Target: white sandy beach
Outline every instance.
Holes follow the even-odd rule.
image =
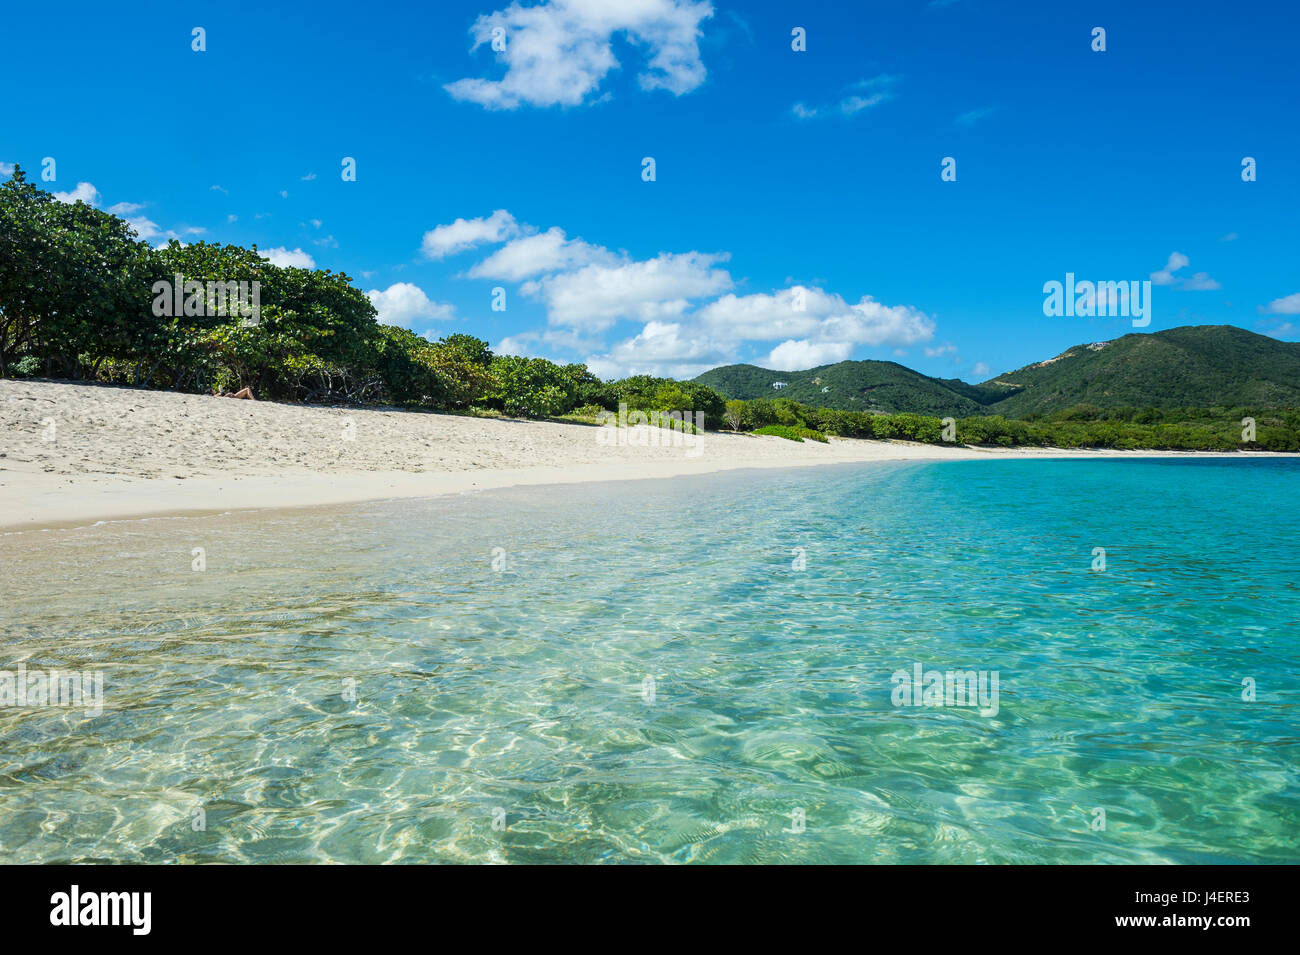
[[[479,418],[394,410],[364,410],[259,402],[97,385],[0,380],[0,528],[8,530],[74,526],[107,519],[343,503],[519,485],[667,477],[743,468],[795,467],[832,463],[961,458],[1160,454],[1156,452],[997,450],[846,439],[797,443],[774,437],[709,432],[696,454],[683,447],[607,446],[597,440],[603,429],[575,424]]]

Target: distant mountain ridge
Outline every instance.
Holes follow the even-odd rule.
[[[809,405],[853,410],[891,413],[906,410],[925,414],[967,416],[981,413],[982,403],[975,398],[981,386],[959,385],[928,377],[894,362],[865,360],[840,362],[803,371],[779,372],[745,364],[727,366],[706,372],[693,380],[711,387],[728,398],[753,399],[784,397]]]
[[[729,399],[787,398],[814,406],[887,413],[909,412],[958,417],[995,413],[1011,417],[1049,413],[1082,404],[1104,407],[1300,407],[1300,343],[1284,342],[1234,326],[1184,326],[1154,333],[1132,333],[1110,341],[1079,344],[1056,356],[1001,375],[978,385],[927,376],[894,362],[869,360],[840,362],[803,371],[775,371],[746,364],[723,366],[704,373],[693,380],[711,387]]]
[[[983,386],[1005,389],[1008,396],[991,406],[995,412],[1015,417],[1033,412],[1046,413],[1086,402],[1101,407],[1212,407],[1217,406],[1300,407],[1300,343],[1284,342],[1233,326],[1185,326],[1149,334],[1129,334],[1111,341],[1076,346],[1055,357],[999,376]]]

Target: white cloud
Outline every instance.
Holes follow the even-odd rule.
[[[617,258],[606,249],[588,244],[580,239],[569,240],[562,229],[554,227],[545,232],[516,238],[468,271],[470,278],[491,278],[517,282],[542,273],[570,269],[597,262],[614,262]]]
[[[820,107],[810,107],[801,101],[792,107],[792,112],[797,118],[806,120],[821,116],[835,115],[852,116],[862,111],[889,101],[895,98],[895,90],[899,77],[890,75],[882,75],[865,80],[859,81],[848,88],[849,92],[834,104]]]
[[[0,161],[0,176],[7,177],[12,176],[15,168],[15,164]]]
[[[911,306],[887,306],[866,295],[845,314],[832,316],[823,323],[823,337],[872,346],[907,346],[930,340],[934,336],[935,324],[928,316]]]
[[[864,109],[880,104],[891,97],[882,93],[864,97],[860,96],[850,96],[840,102],[839,109],[845,115],[852,115]]]
[[[1180,290],[1201,291],[1220,289],[1221,285],[1204,272],[1199,272],[1189,277],[1178,276],[1177,273],[1190,264],[1189,257],[1176,251],[1171,254],[1165,267],[1149,275],[1153,283],[1162,286],[1177,286]]]
[[[637,79],[644,90],[665,89],[679,96],[700,86],[707,74],[699,53],[700,24],[713,13],[710,3],[691,0],[626,0],[615,4],[599,0],[550,0],[527,8],[516,2],[504,10],[480,16],[471,29],[475,49],[485,44],[491,46],[495,33],[505,39],[505,49],[494,55],[507,68],[502,79],[464,78],[444,87],[454,98],[475,103],[490,109],[515,109],[522,105],[547,106],[577,106],[588,100],[611,70],[620,66],[611,48],[614,34],[624,34],[629,42],[645,49],[649,62]]]
[[[624,260],[617,264],[593,263],[577,269],[526,283],[520,290],[526,295],[540,299],[546,304],[550,323],[579,329],[600,330],[623,318],[652,321],[675,317],[683,313],[691,300],[718,293],[732,285],[731,277],[725,270],[713,268],[716,263],[728,259],[728,254],[681,253],[662,253],[656,258],[643,261]]]
[[[1277,314],[1296,315],[1300,314],[1300,292],[1270,301],[1262,310],[1270,314]]]
[[[204,234],[207,230],[203,227],[181,226],[176,229],[162,229],[153,219],[137,214],[146,207],[147,203],[136,203],[123,201],[108,207],[108,213],[126,219],[128,225],[136,234],[139,241],[152,242],[159,239],[165,240],[157,246],[164,249],[168,240],[175,239],[179,240],[184,236],[195,236]],[[229,221],[235,221],[233,215]]]
[[[499,243],[520,234],[520,228],[512,215],[504,209],[498,209],[489,216],[472,219],[457,219],[452,223],[438,226],[424,234],[422,242],[422,252],[426,258],[441,259],[483,243]]]
[[[782,371],[802,370],[833,363],[846,359],[852,351],[852,344],[843,342],[830,342],[816,343],[805,340],[787,340],[774,348],[761,364],[765,367]]]
[[[378,313],[380,323],[410,327],[417,321],[449,319],[453,317],[454,309],[452,305],[433,302],[418,286],[410,283],[400,282],[392,285],[386,290],[371,290],[366,293]]]
[[[225,188],[219,185],[213,185],[210,187],[210,191],[218,191],[224,194],[229,194],[229,191]]]
[[[692,252],[681,255],[664,254],[643,263],[621,259],[617,265],[593,264],[525,284],[521,290],[546,302],[551,323],[593,334],[608,328],[621,318],[639,318],[646,323],[639,334],[585,360],[594,372],[603,376],[643,373],[691,377],[708,368],[734,360],[742,341],[780,341],[762,363],[785,370],[831,363],[848,358],[856,346],[905,346],[932,340],[935,326],[929,316],[910,306],[887,306],[866,295],[855,305],[821,289],[796,286],[775,292],[739,296],[729,292],[692,312],[690,301],[712,295],[732,284],[730,274],[713,266],[725,257]],[[577,343],[557,341],[555,328],[543,336],[531,332],[509,337],[501,344],[513,353],[523,353],[540,338],[552,336],[551,344],[578,350]],[[939,355],[955,351],[949,344],[932,351]]]
[[[317,179],[317,174],[313,172],[310,172],[302,177],[300,177],[301,181],[311,181]]]
[[[134,230],[141,241],[151,241],[164,235],[164,233],[156,223],[145,217],[135,217],[127,220],[130,227]]]
[[[315,268],[315,262],[311,255],[305,252],[300,247],[290,251],[284,247],[278,247],[273,249],[259,250],[259,255],[268,260],[274,265],[282,267],[292,267],[310,269]]]
[[[98,206],[100,202],[100,195],[97,189],[89,182],[79,182],[73,190],[66,192],[53,192],[54,198],[63,203],[71,204],[80,201],[92,206]]]
[[[1209,277],[1207,273],[1203,272],[1198,272],[1189,278],[1184,280],[1180,288],[1186,290],[1217,290],[1221,288],[1221,284]]]
[[[990,366],[984,362],[977,362],[972,369],[973,375],[978,379],[985,379],[991,372]]]
[[[956,120],[957,124],[966,127],[971,127],[981,120],[989,117],[997,112],[998,107],[992,106],[973,109],[962,114]]]
[[[493,348],[494,354],[525,357],[530,354],[530,346],[537,338],[536,334],[526,333],[504,338]]]
[[[808,335],[817,327],[820,320],[839,308],[847,308],[843,300],[817,289],[794,286],[770,295],[763,293],[740,296],[729,293],[702,308],[697,315],[703,327],[739,340],[765,340]]]
[[[1161,270],[1151,273],[1150,277],[1154,284],[1165,286],[1174,284],[1176,280],[1174,273],[1187,266],[1190,261],[1185,255],[1175,251],[1169,257],[1167,265]]]
[[[534,346],[539,343],[577,353],[588,353],[604,345],[597,339],[592,339],[570,330],[550,328],[538,331],[526,331],[504,338],[494,350],[498,353],[512,355],[524,355],[537,354]]]
[[[206,229],[199,227],[181,227],[180,232],[172,229],[163,230],[151,219],[141,216],[127,218],[127,225],[135,231],[139,240],[149,242],[160,238],[166,241],[158,244],[157,248],[165,248],[168,241],[174,239],[180,240],[182,236],[195,236],[205,233]]]
[[[584,332],[598,332],[625,318],[646,322],[670,320],[683,314],[695,300],[715,295],[733,285],[730,275],[715,265],[728,259],[729,255],[692,252],[677,254],[662,252],[656,258],[640,261],[579,239],[569,239],[558,226],[540,233],[527,224],[519,223],[502,209],[486,219],[460,220],[425,235],[425,251],[463,248],[477,241],[498,241],[509,232],[518,236],[467,271],[470,278],[524,282],[519,292],[540,301],[547,307],[549,325]],[[516,336],[511,342],[517,346],[522,340]]]
[[[709,369],[734,360],[734,350],[694,333],[679,322],[647,322],[639,334],[618,344],[604,354],[589,356],[586,360],[589,369],[602,378],[619,377],[635,374],[649,374],[679,378],[692,378]]]
[[[715,333],[742,340],[805,339],[820,343],[906,346],[932,340],[935,324],[929,317],[911,306],[886,306],[865,295],[857,304],[850,305],[839,296],[816,288],[794,286],[771,295],[760,293],[746,296],[726,295],[700,310],[698,317],[703,326]]]
[[[855,305],[823,289],[798,285],[768,293],[734,295],[732,276],[718,264],[730,260],[728,253],[663,253],[643,261],[569,237],[557,226],[542,233],[500,211],[487,219],[463,220],[441,228],[428,244],[438,250],[461,248],[479,241],[497,241],[506,230],[519,235],[467,271],[470,278],[523,282],[518,292],[545,305],[549,328],[509,336],[498,344],[503,354],[527,354],[540,342],[577,354],[587,354],[588,365],[600,375],[646,373],[690,376],[733,359],[743,341],[778,343],[768,358],[787,368],[843,360],[859,345],[900,348],[933,340],[935,322],[913,306],[883,304],[865,295]],[[642,332],[607,349],[601,346],[602,333],[623,319],[643,322]],[[949,344],[930,351],[934,356],[956,351]]]
[[[933,338],[934,322],[911,306],[885,306],[866,295],[855,306],[820,289],[797,286],[773,293],[739,296],[730,293],[675,321],[649,320],[640,333],[604,352],[587,357],[588,366],[601,377],[642,373],[691,378],[709,368],[735,360],[741,341],[780,341],[759,364],[781,370],[804,369],[847,359],[857,345],[908,345]]]

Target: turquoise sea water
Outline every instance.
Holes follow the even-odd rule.
[[[899,463],[508,491],[327,509],[113,523],[88,529],[0,536],[0,669],[48,667],[104,672],[104,711],[0,708],[0,858],[13,862],[562,862],[1167,863],[1300,861],[1300,693],[1296,689],[1300,612],[1300,461],[1132,459]],[[962,706],[894,706],[894,672],[923,669],[997,671],[997,715]],[[194,547],[205,549],[206,571],[191,570]],[[1106,548],[1106,570],[1092,570],[1096,547]]]

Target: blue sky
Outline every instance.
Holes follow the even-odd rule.
[[[44,157],[54,157],[56,180],[43,187],[120,211],[146,239],[254,243],[274,260],[345,271],[377,301],[383,319],[434,336],[469,331],[505,351],[586,362],[604,377],[644,371],[685,377],[733,360],[798,369],[847,357],[892,359],[933,375],[980,380],[1082,343],[1133,332],[1129,318],[1045,317],[1043,285],[1073,272],[1080,280],[1154,280],[1150,331],[1187,324],[1230,323],[1290,340],[1300,339],[1300,80],[1295,61],[1300,9],[1296,3],[999,3],[988,0],[775,3],[674,0],[388,3],[323,2],[289,11],[267,3],[60,4],[58,23],[39,5],[12,6],[0,34],[0,78],[9,94],[0,128],[0,175],[16,161],[38,179]],[[356,158],[357,181],[342,181],[342,157]],[[1257,181],[1242,182],[1242,157],[1256,159]],[[940,180],[943,157],[956,159],[956,182]],[[192,51],[192,28],[205,29],[206,52]],[[1106,52],[1092,50],[1094,26],[1106,29]],[[793,28],[806,30],[806,51],[792,50]],[[643,157],[655,158],[655,182],[643,181]],[[506,51],[491,49],[492,27],[502,28]],[[505,311],[492,310],[494,288],[505,289]]]

